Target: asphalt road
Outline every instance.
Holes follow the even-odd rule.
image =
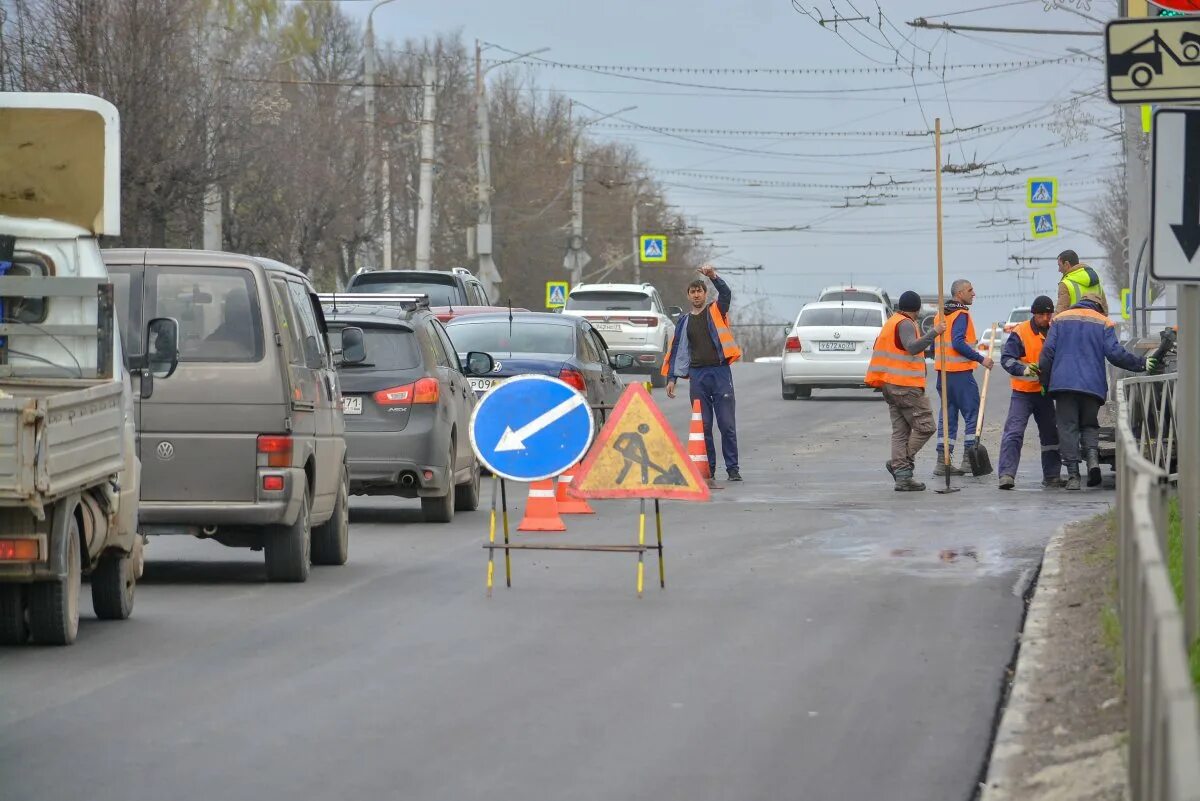
[[[956,480],[960,494],[894,493],[882,465],[888,450],[887,410],[872,392],[816,392],[813,401],[781,401],[777,365],[746,365],[736,370],[744,483],[719,490],[710,505],[666,504],[666,591],[651,580],[641,601],[634,595],[635,559],[627,554],[515,553],[513,587],[484,596],[486,513],[461,514],[448,526],[421,524],[414,502],[355,499],[350,564],[314,570],[307,585],[266,585],[260,555],[193,540],[152,540],[132,620],[98,623],[86,607],[77,644],[67,649],[27,647],[0,650],[0,797],[6,801],[196,801],[256,799],[567,801],[668,800],[962,801],[971,797],[988,748],[996,706],[1022,612],[1021,596],[1056,525],[1097,513],[1114,500],[1111,490],[1067,494],[1039,489],[1036,448],[1028,444],[1017,492],[999,493],[994,478]],[[603,501],[595,518],[570,518],[563,541],[621,543],[636,537],[636,503]],[[686,431],[687,403],[660,395],[679,431]],[[1008,391],[994,392],[990,429],[999,427]],[[932,470],[932,444],[917,465],[920,476]]]

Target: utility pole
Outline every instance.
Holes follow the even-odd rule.
[[[421,128],[420,174],[419,183],[419,204],[416,237],[415,268],[419,270],[431,269],[431,246],[433,175],[435,140],[435,129],[434,125],[436,94],[436,67],[432,62],[425,65],[423,69],[424,97]]]
[[[382,270],[393,270],[392,238],[392,200],[390,180],[390,146],[385,138],[382,144],[381,165],[382,201],[383,205],[382,220]]]
[[[564,261],[564,268],[571,272],[570,283],[572,287],[582,282],[583,271],[592,258],[584,249],[583,224],[583,195],[585,176],[583,159],[580,146],[584,127],[637,108],[631,106],[594,118],[583,123],[575,134],[572,144],[572,190],[571,235]]]
[[[477,197],[478,211],[475,246],[478,262],[477,274],[489,298],[497,298],[502,278],[492,254],[492,214],[490,200],[492,192],[490,164],[490,146],[489,113],[484,81],[484,71],[482,67],[482,50],[479,40],[476,40],[475,53],[476,64],[475,93],[477,125]]]
[[[634,185],[634,195],[631,210],[632,248],[633,268],[634,284],[641,284],[640,236],[640,227],[639,210],[641,191],[644,179],[638,178]]]
[[[369,13],[365,33],[364,72],[364,103],[366,134],[366,150],[364,184],[366,191],[366,230],[371,239],[376,239],[378,216],[377,212],[378,192],[375,165],[377,145],[375,92],[376,73],[373,22]],[[367,267],[374,267],[377,263],[374,257],[373,247],[368,245]]]

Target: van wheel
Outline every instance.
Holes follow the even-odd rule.
[[[28,626],[26,620],[25,586],[20,584],[0,584],[0,645],[19,645],[25,643],[28,638]]]
[[[300,513],[293,525],[272,527],[267,531],[264,544],[264,549],[267,577],[271,582],[303,582],[307,580],[310,571],[311,525],[310,510],[306,487],[302,492],[300,502]]]
[[[135,564],[131,555],[113,553],[103,555],[91,576],[91,590],[94,610],[98,618],[108,620],[123,620],[128,618],[132,612],[136,585]]]
[[[476,511],[479,507],[480,497],[480,475],[481,469],[478,463],[473,460],[472,477],[470,481],[457,487],[455,491],[455,510],[462,512]]]
[[[456,463],[453,443],[448,461],[450,480],[447,492],[443,497],[421,497],[421,506],[424,521],[428,523],[450,523],[454,517],[456,492],[453,480]]]
[[[78,612],[82,570],[78,523],[72,511],[66,531],[67,563],[67,575],[61,580],[32,583],[29,588],[29,618],[30,630],[34,641],[41,644],[68,645],[75,641],[78,631],[79,616]]]
[[[349,517],[348,512],[348,477],[344,470],[332,516],[327,522],[314,528],[312,532],[312,563],[318,565],[344,565],[348,558]]]

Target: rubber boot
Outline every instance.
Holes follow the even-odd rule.
[[[1067,464],[1067,480],[1065,486],[1065,490],[1072,491],[1077,491],[1081,489],[1081,481],[1079,467],[1078,463]]]
[[[903,468],[895,471],[895,483],[894,490],[898,492],[906,492],[923,491],[927,488],[925,484],[916,480],[911,469]]]
[[[1086,462],[1088,471],[1087,486],[1092,487],[1100,486],[1102,482],[1101,470],[1099,464],[1099,456],[1097,448],[1089,448],[1086,453]]]

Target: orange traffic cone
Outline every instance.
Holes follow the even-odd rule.
[[[560,516],[555,498],[556,494],[555,487],[556,479],[551,478],[531,483],[524,518],[517,530],[522,532],[539,531],[565,531],[566,527]]]
[[[689,458],[697,467],[702,477],[707,479],[712,477],[712,470],[708,462],[703,425],[703,421],[699,400],[694,400],[688,440],[687,450]]]
[[[559,476],[557,480],[557,490],[556,503],[559,514],[596,514],[585,499],[571,497],[568,492],[568,487],[572,483],[574,470],[579,466],[575,465]]]

